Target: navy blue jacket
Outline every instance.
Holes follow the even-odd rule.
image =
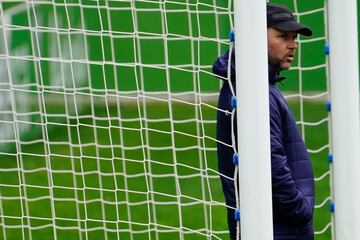
[[[270,120],[271,155],[273,206],[274,240],[313,240],[313,234],[314,185],[314,178],[311,163],[303,140],[300,134],[293,116],[285,99],[275,85],[278,82],[284,79],[278,76],[277,72],[269,65],[269,96]],[[234,172],[234,166],[232,162],[233,149],[225,145],[218,143],[218,156],[219,172],[232,179]],[[230,145],[231,141],[231,117],[222,111],[218,111],[217,122],[217,139]],[[234,181],[225,177],[221,177],[222,185],[226,203],[230,206],[235,207]],[[219,97],[218,108],[231,111],[230,100],[232,96],[228,81],[224,81]],[[223,78],[227,78],[228,60],[229,57],[228,52],[217,59],[213,66],[213,72]],[[231,239],[236,239],[236,231],[233,211],[228,207],[228,221]],[[232,54],[231,63],[231,81],[235,89],[235,75],[234,54]]]

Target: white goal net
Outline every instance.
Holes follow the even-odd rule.
[[[233,24],[233,2],[214,0],[186,0],[182,1],[132,0],[111,1],[75,0],[0,1],[0,235],[2,239],[210,239],[228,239],[226,209],[217,168],[216,139],[216,125],[217,99],[222,82],[211,71],[213,62],[231,46],[228,36]],[[330,239],[331,216],[328,210],[330,173],[327,158],[329,150],[328,120],[325,104],[327,96],[326,57],[322,50],[326,42],[324,1],[284,1],[279,2],[288,5],[304,23],[311,26],[316,34],[313,38],[299,39],[298,57],[292,70],[287,73],[288,79],[282,89],[287,95],[309,149],[316,174],[317,206],[315,214],[315,228],[318,239]]]

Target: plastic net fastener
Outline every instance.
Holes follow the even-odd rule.
[[[238,209],[236,209],[234,215],[234,217],[236,221],[240,221],[240,210]]]
[[[238,154],[236,153],[234,153],[233,156],[233,164],[237,166],[239,162]]]
[[[232,109],[233,107],[233,109],[237,107],[237,100],[236,96],[232,96],[231,100],[231,104],[230,102]]]

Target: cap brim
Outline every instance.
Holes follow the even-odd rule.
[[[312,30],[309,28],[295,21],[288,21],[284,22],[280,22],[275,24],[272,24],[272,27],[284,31],[291,31],[296,32],[302,35],[307,36],[312,36]]]

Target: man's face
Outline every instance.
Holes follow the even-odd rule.
[[[286,70],[289,69],[294,58],[294,54],[297,47],[296,39],[298,34],[295,32],[286,32],[275,29],[271,27],[267,29],[268,53],[269,63],[278,71]]]

